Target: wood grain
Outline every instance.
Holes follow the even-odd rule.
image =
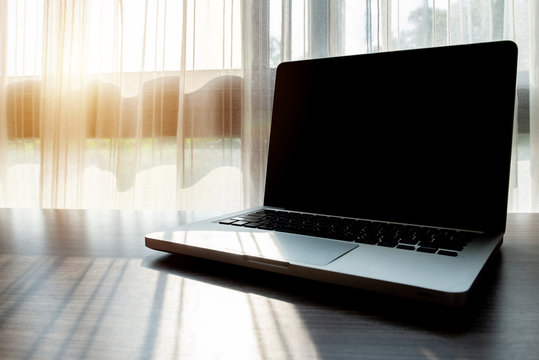
[[[484,274],[471,303],[463,309],[451,309],[325,284],[181,256],[158,253],[144,247],[144,233],[203,218],[204,214],[159,212],[67,210],[0,209],[0,359],[59,359],[68,358],[125,359],[219,358],[234,359],[346,359],[350,358],[385,359],[536,359],[539,352],[539,214],[509,214],[505,241],[499,254]]]

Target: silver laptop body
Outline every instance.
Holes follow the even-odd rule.
[[[183,254],[285,274],[450,305],[464,304],[480,273],[502,242],[506,220],[516,83],[517,47],[512,41],[495,42],[298,61],[283,63],[277,68],[264,202],[263,206],[145,235],[146,246],[155,250]]]

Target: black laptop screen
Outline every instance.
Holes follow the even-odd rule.
[[[264,205],[294,210],[408,223],[487,231],[502,231],[505,227],[512,137],[516,68],[516,47],[510,42],[493,43],[415,50],[283,63],[277,71]]]

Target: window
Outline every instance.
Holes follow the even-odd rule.
[[[534,190],[534,159],[539,154],[534,137],[537,98],[534,78],[537,59],[535,25],[537,3],[527,0],[364,0],[275,0],[267,1],[245,0],[91,0],[8,0],[0,3],[0,76],[3,81],[0,96],[0,123],[7,133],[0,132],[0,146],[6,149],[0,159],[0,196],[0,206],[155,208],[226,210],[259,204],[262,200],[275,68],[281,61],[483,41],[505,38],[514,39],[519,45],[518,159],[512,187],[512,208],[523,211],[539,208],[530,200]],[[23,187],[21,178],[31,185]]]

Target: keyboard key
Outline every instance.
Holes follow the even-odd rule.
[[[453,251],[440,250],[436,253],[438,254],[448,256],[456,257],[458,254],[457,252]]]
[[[441,248],[450,250],[459,251],[463,250],[463,249],[466,244],[459,241],[441,241],[436,244],[438,248]]]
[[[421,247],[430,248],[434,248],[437,246],[434,246],[433,242],[427,240],[423,240],[419,242],[419,246]]]
[[[237,220],[231,219],[225,219],[227,220],[223,220],[219,221],[219,224],[222,224],[229,225],[235,222]]]
[[[411,251],[415,250],[415,247],[414,246],[399,244],[398,246],[397,244],[397,248],[407,250],[413,250]]]
[[[427,253],[434,253],[438,250],[435,248],[423,247],[419,247],[417,250],[417,251]]]
[[[260,222],[250,222],[246,224],[245,223],[244,227],[251,228],[257,228],[262,225],[264,224]]]
[[[392,242],[382,241],[377,244],[378,246],[389,247],[394,247],[398,244],[394,242]]]
[[[378,243],[378,241],[375,237],[365,236],[359,235],[361,236],[357,236],[354,241],[359,243],[368,244],[374,245],[374,244]]]
[[[398,241],[402,244],[412,245],[416,245],[418,242],[418,240],[416,239],[403,237]]]

